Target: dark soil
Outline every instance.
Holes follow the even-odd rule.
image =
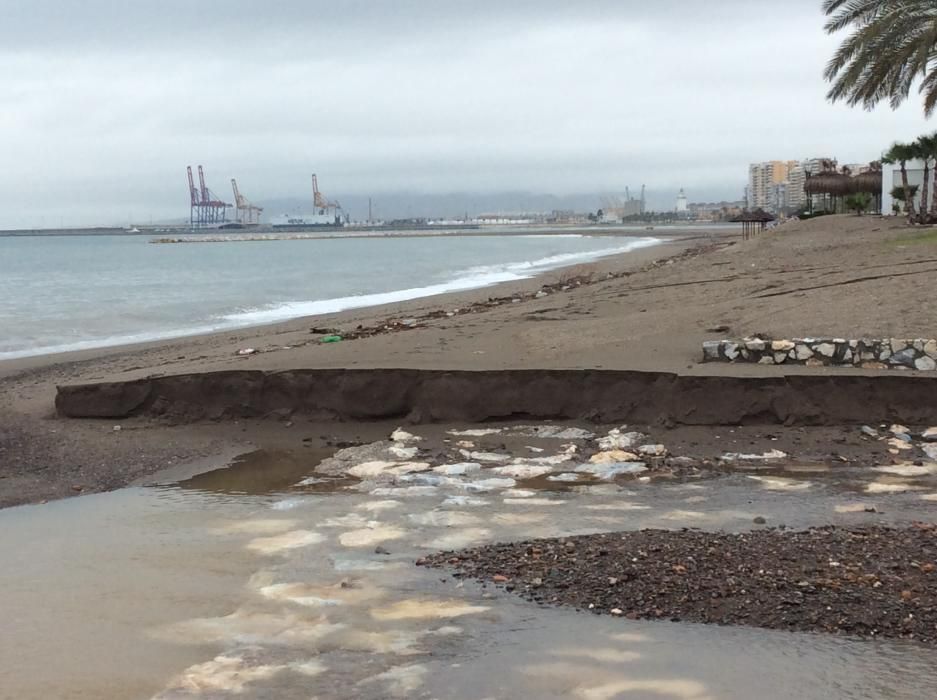
[[[937,524],[919,524],[901,529],[874,527],[851,529],[827,527],[798,532],[768,529],[742,534],[650,530],[492,545],[455,552],[443,552],[419,561],[419,565],[456,568],[455,577],[491,582],[539,604],[566,606],[629,618],[737,625],[871,637],[910,639],[937,644]]]

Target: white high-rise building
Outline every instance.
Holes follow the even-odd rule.
[[[681,214],[686,214],[688,211],[688,200],[683,189],[681,189],[676,200],[676,205],[675,209],[676,213]]]

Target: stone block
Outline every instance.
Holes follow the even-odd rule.
[[[888,359],[888,364],[901,367],[913,368],[916,357],[913,348],[906,348],[891,355]]]
[[[796,347],[796,359],[803,361],[808,359],[813,356],[813,350],[806,345],[802,344],[798,344]]]
[[[705,341],[703,344],[703,362],[709,362],[718,361],[721,359],[720,352],[722,345],[722,341]]]

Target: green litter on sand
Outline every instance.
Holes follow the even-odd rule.
[[[344,339],[338,335],[328,335],[321,338],[319,342],[322,343],[335,343],[340,342]]]

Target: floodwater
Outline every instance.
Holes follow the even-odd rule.
[[[648,623],[538,607],[490,587],[454,580],[446,572],[413,566],[416,559],[430,552],[488,542],[646,527],[751,528],[755,515],[792,526],[867,523],[866,505],[878,507],[877,523],[933,517],[932,487],[877,493],[822,481],[823,472],[790,470],[785,476],[742,474],[687,482],[549,480],[567,473],[561,441],[528,437],[524,455],[470,452],[479,461],[424,463],[406,439],[394,444],[397,462],[362,461],[356,469],[367,481],[317,472],[322,453],[259,452],[243,457],[231,467],[170,484],[0,511],[0,698],[176,699],[197,698],[450,698],[457,700],[528,698],[731,700],[798,698],[893,699],[933,697],[937,682],[937,651],[914,643],[864,641],[820,635],[675,623]]]

